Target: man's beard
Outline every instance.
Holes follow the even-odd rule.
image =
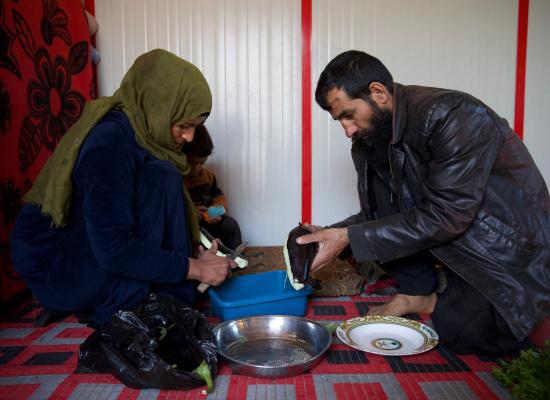
[[[364,145],[367,155],[368,163],[380,167],[386,167],[388,163],[388,149],[392,136],[393,130],[392,125],[393,119],[393,115],[391,111],[379,108],[376,103],[367,97],[365,100],[369,103],[373,112],[373,116],[370,122],[371,126],[358,132],[354,135],[352,140],[354,144],[360,144],[355,142],[360,142]]]
[[[388,144],[391,139],[392,133],[392,127],[393,115],[391,111],[383,110],[373,101],[368,96],[365,99],[370,106],[373,112],[373,116],[370,122],[370,127],[361,130],[354,135],[352,141],[361,140],[367,145],[372,144],[373,145],[377,142],[382,142]]]

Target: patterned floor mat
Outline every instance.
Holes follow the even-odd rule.
[[[220,370],[215,382],[215,392],[205,395],[202,388],[188,391],[138,390],[127,388],[109,374],[75,374],[79,345],[92,331],[72,317],[44,327],[35,327],[32,323],[41,310],[39,304],[30,301],[8,320],[0,323],[0,399],[202,399],[275,400],[305,399],[309,400],[348,399],[510,399],[509,395],[490,374],[495,361],[474,356],[458,356],[441,345],[424,354],[402,357],[388,357],[365,353],[349,347],[334,338],[332,345],[319,364],[306,374],[273,380],[233,375],[229,367],[220,361]],[[368,295],[310,298],[306,317],[325,323],[336,322],[364,314],[368,309],[390,299],[384,296]],[[206,314],[210,313],[208,300],[201,307]],[[215,317],[208,316],[213,325],[220,321]],[[422,316],[412,316],[428,323]]]

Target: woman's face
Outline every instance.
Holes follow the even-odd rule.
[[[205,121],[205,117],[200,116],[190,120],[183,123],[179,123],[172,125],[171,129],[171,133],[174,141],[178,148],[181,148],[185,143],[192,142],[194,137],[195,129],[198,125],[202,124]]]

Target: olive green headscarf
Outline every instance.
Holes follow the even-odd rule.
[[[186,157],[172,140],[171,129],[172,124],[180,124],[210,112],[212,103],[211,93],[208,84],[200,71],[192,64],[164,50],[156,49],[138,57],[123,79],[119,89],[111,96],[88,102],[80,118],[64,136],[47,162],[30,190],[25,197],[25,201],[40,206],[43,213],[52,217],[53,225],[61,227],[67,224],[69,214],[72,190],[72,182],[71,175],[79,153],[80,147],[93,127],[112,109],[121,109],[129,119],[134,130],[137,142],[157,158],[171,161],[183,175],[188,174],[190,169]],[[191,232],[194,240],[198,240],[199,230],[193,204],[187,192],[184,188]]]

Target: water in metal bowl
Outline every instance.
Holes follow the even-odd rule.
[[[227,321],[217,325],[214,329],[219,354],[228,361],[234,373],[271,378],[291,376],[306,372],[319,362],[322,355],[329,347],[331,343],[331,334],[327,328],[316,322],[301,317],[269,315],[251,317]]]

